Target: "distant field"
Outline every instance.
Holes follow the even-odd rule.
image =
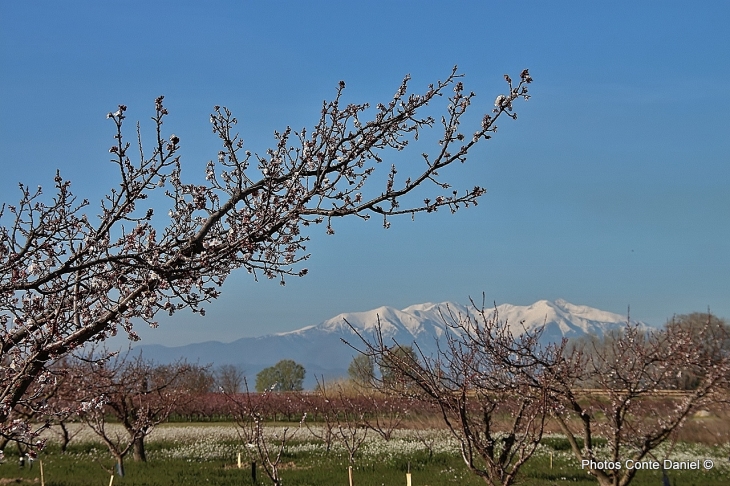
[[[226,423],[185,424],[175,423],[158,427],[147,440],[148,463],[135,463],[129,455],[125,463],[126,473],[124,478],[114,478],[114,485],[191,485],[211,484],[225,486],[252,485],[250,465],[234,424]],[[413,486],[480,485],[486,484],[467,470],[460,458],[458,443],[443,430],[409,430],[397,430],[391,440],[387,441],[369,431],[363,444],[356,454],[353,469],[354,484],[358,486],[406,485],[406,472],[410,468]],[[286,449],[280,462],[284,486],[348,485],[348,455],[341,442],[333,441],[329,453],[322,441],[315,438],[311,431],[303,427]],[[107,485],[114,462],[106,449],[88,429],[81,429],[64,455],[53,440],[38,458],[43,462],[45,484],[57,486]],[[567,441],[559,435],[551,434],[544,439],[537,453],[522,471],[522,485],[597,484],[580,467],[568,450]],[[672,460],[713,459],[715,466],[711,471],[686,471],[669,473],[673,485],[730,485],[729,445],[708,445],[677,443],[669,456]],[[6,448],[5,462],[0,465],[0,484],[40,484],[40,468],[37,460],[32,467],[19,468],[17,452],[12,445]],[[662,483],[660,472],[641,472],[633,484],[655,486]],[[267,426],[266,432],[272,440],[283,428],[279,426]],[[259,485],[272,484],[258,465]],[[238,453],[243,453],[243,470],[237,467]],[[314,428],[313,432],[319,435],[321,430]]]

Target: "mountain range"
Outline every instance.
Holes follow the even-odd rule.
[[[386,344],[395,341],[402,345],[410,345],[416,342],[425,354],[435,353],[437,340],[443,336],[446,328],[443,316],[474,314],[474,307],[451,302],[415,304],[401,310],[385,306],[363,312],[342,313],[315,326],[309,326],[293,331],[257,337],[245,337],[229,343],[212,341],[173,347],[158,345],[143,345],[135,347],[158,363],[169,363],[181,358],[194,362],[216,366],[230,364],[242,367],[250,384],[254,383],[256,374],[262,369],[284,359],[292,359],[306,368],[305,388],[312,388],[316,382],[315,377],[332,378],[346,376],[348,367],[356,351],[344,343],[343,339],[357,347],[359,340],[352,328],[366,339],[373,338],[379,322]],[[562,300],[551,301],[541,300],[529,306],[500,305],[495,308],[501,321],[506,322],[515,335],[545,325],[541,340],[545,342],[558,341],[565,337],[571,339],[590,335],[601,336],[605,333],[625,326],[627,317],[586,306],[575,305]]]

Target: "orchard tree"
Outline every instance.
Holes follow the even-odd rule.
[[[704,325],[697,318],[670,321],[663,329],[646,331],[636,324],[630,322],[621,330],[565,351],[551,371],[552,414],[570,444],[572,453],[586,471],[595,477],[602,486],[626,486],[634,479],[637,469],[624,467],[627,460],[638,462],[654,457],[653,452],[665,441],[673,439],[691,414],[724,399],[730,379],[730,356],[727,345],[730,340],[728,328],[707,313]],[[598,448],[594,437],[607,439],[606,447]],[[671,393],[685,386],[690,390],[677,394]]]
[[[50,427],[50,431],[56,435],[62,452],[66,451],[69,443],[82,429],[70,426],[72,422],[84,421],[100,436],[118,462],[118,471],[123,471],[122,459],[130,449],[136,461],[146,461],[144,440],[157,424],[163,421],[184,402],[188,402],[202,393],[207,393],[213,385],[204,378],[210,374],[207,368],[181,361],[166,365],[157,365],[139,355],[131,359],[129,352],[121,354],[96,349],[92,347],[82,353],[59,361],[53,366],[53,386],[44,386],[43,407],[34,410],[19,406],[13,410],[14,418]],[[118,434],[119,430],[111,431],[106,427],[109,416],[122,426],[125,432]],[[0,437],[0,451],[9,442],[9,437]],[[19,439],[18,448],[22,451],[27,450],[28,444]]]
[[[69,363],[67,373],[71,376],[66,384],[76,390],[77,399],[80,404],[78,415],[103,441],[116,461],[117,474],[124,476],[123,459],[131,449],[135,461],[146,461],[145,439],[159,423],[164,422],[179,404],[190,397],[185,375],[192,374],[200,367],[181,361],[167,365],[157,365],[140,354],[132,357],[128,353],[111,356],[104,350],[98,354],[93,348]],[[110,416],[125,429],[123,433],[108,425]]]
[[[215,371],[214,376],[217,390],[229,394],[234,394],[241,391],[244,381],[245,376],[243,370],[237,366],[229,364],[220,365]]]
[[[551,371],[557,362],[565,343],[544,347],[540,345],[541,329],[514,334],[506,321],[500,320],[497,310],[473,306],[473,313],[461,315],[444,308],[441,316],[446,326],[443,345],[434,356],[418,352],[411,347],[386,342],[378,329],[374,340],[359,336],[362,353],[380,363],[384,371],[376,384],[381,391],[427,402],[437,409],[449,432],[459,443],[463,461],[474,474],[492,486],[508,486],[514,483],[521,468],[534,453],[539,445],[550,409],[549,395],[552,382]]]
[[[545,346],[540,343],[543,327],[514,334],[507,322],[500,321],[497,312],[479,308],[473,304],[470,315],[456,315],[447,309],[441,314],[447,329],[444,344],[435,356],[413,356],[397,343],[386,343],[378,331],[374,342],[361,336],[362,353],[389,366],[389,373],[378,384],[381,389],[428,401],[440,409],[442,418],[454,437],[460,441],[463,458],[470,470],[490,484],[506,486],[514,483],[521,467],[534,453],[541,440],[546,420],[554,419],[568,440],[572,453],[584,469],[603,486],[627,486],[634,479],[637,469],[625,467],[626,461],[638,462],[651,458],[661,444],[676,437],[682,425],[693,412],[726,399],[730,377],[730,334],[724,322],[707,314],[676,317],[662,329],[648,331],[629,320],[623,329],[603,337],[569,346],[566,340]],[[691,378],[689,390],[676,394],[685,374]],[[606,447],[598,447],[596,437],[606,440]]]
[[[475,203],[486,191],[480,186],[455,191],[441,176],[448,166],[464,162],[472,149],[495,132],[497,120],[504,115],[516,118],[512,103],[529,97],[527,84],[533,81],[526,69],[515,83],[506,75],[507,91],[481,107],[486,113],[471,129],[461,124],[476,96],[466,91],[456,67],[444,80],[428,86],[423,94],[409,94],[407,76],[390,101],[376,105],[343,103],[344,82],[340,82],[333,100],[323,104],[318,123],[311,129],[275,131],[275,146],[261,153],[251,153],[235,130],[237,120],[228,109],[216,106],[210,118],[213,132],[221,139],[222,147],[206,166],[204,183],[184,182],[180,154],[184,141],[163,127],[168,113],[160,96],[154,105],[155,132],[152,143],[144,146],[138,125],[134,147],[126,138],[126,105],[106,115],[116,129],[110,153],[120,178],[96,208],[72,192],[71,182],[56,173],[52,195],[21,183],[19,203],[0,206],[0,422],[1,435],[30,434],[26,425],[8,420],[17,405],[37,401],[43,394],[43,384],[51,381],[50,366],[84,343],[102,341],[122,330],[133,340],[139,339],[133,327],[142,323],[156,328],[159,312],[171,315],[183,309],[204,314],[204,304],[216,298],[231,271],[242,268],[254,276],[280,280],[308,273],[299,264],[308,258],[306,226],[323,223],[328,234],[334,233],[334,221],[340,217],[380,218],[387,229],[393,216],[447,210],[452,212]],[[440,127],[439,143],[405,166],[385,165],[389,150],[401,151],[432,127]],[[447,98],[442,117],[421,116],[422,109],[443,97]],[[149,202],[159,191],[166,195],[169,206],[161,211]]]
[[[299,415],[298,426],[294,427],[286,426],[266,429],[264,425],[267,414],[273,412],[276,422],[277,399],[280,395],[269,390],[258,393],[251,392],[244,377],[242,393],[229,393],[224,390],[222,394],[228,403],[228,409],[232,409],[234,419],[237,425],[236,429],[242,444],[244,452],[253,463],[254,472],[256,463],[261,464],[266,474],[275,486],[279,486],[283,483],[280,472],[284,452],[288,443],[293,440],[304,424],[307,415],[304,411]]]

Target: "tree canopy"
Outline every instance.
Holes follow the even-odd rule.
[[[273,366],[264,369],[257,374],[255,386],[257,392],[274,391],[299,391],[303,390],[303,382],[306,372],[303,366],[292,360],[281,360]]]
[[[348,377],[354,382],[358,384],[368,384],[372,382],[375,376],[375,364],[372,357],[362,354],[358,354],[352,360],[348,368]]]

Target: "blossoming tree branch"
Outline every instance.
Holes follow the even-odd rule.
[[[228,274],[241,267],[254,275],[285,281],[286,276],[307,274],[299,264],[308,257],[303,227],[324,223],[327,233],[333,233],[333,221],[344,216],[379,217],[387,229],[393,216],[448,208],[452,212],[475,203],[486,191],[478,186],[458,192],[441,178],[440,170],[465,159],[476,144],[491,137],[502,114],[516,119],[513,101],[529,98],[527,85],[533,80],[525,69],[517,82],[505,75],[509,91],[498,96],[477,127],[465,130],[461,120],[474,101],[475,93],[466,91],[456,67],[446,79],[430,86],[423,94],[409,94],[407,76],[390,102],[371,107],[367,104],[343,104],[344,82],[340,82],[334,100],[324,103],[318,123],[310,130],[275,132],[276,145],[262,154],[252,154],[235,131],[236,119],[228,109],[216,106],[211,116],[212,130],[222,141],[222,149],[206,168],[206,184],[184,183],[179,152],[184,141],[164,131],[163,123],[168,113],[160,96],[155,102],[155,148],[145,154],[139,128],[134,145],[124,137],[126,105],[107,116],[117,128],[110,154],[119,171],[119,181],[101,201],[99,210],[71,192],[71,182],[56,173],[53,197],[21,183],[19,204],[0,206],[0,432],[5,437],[32,436],[28,421],[12,419],[16,406],[40,408],[44,388],[55,380],[53,363],[88,342],[102,341],[122,329],[135,341],[134,324],[156,326],[158,313],[172,314],[183,309],[204,313],[203,304],[216,298]],[[389,150],[402,151],[424,131],[437,127],[443,132],[435,149],[398,170],[394,164],[382,169]],[[157,216],[147,200],[154,191],[163,191],[170,201],[169,214]],[[444,95],[448,101],[440,120],[419,116],[420,110]],[[371,178],[377,169],[384,171],[384,186],[376,186]]]

